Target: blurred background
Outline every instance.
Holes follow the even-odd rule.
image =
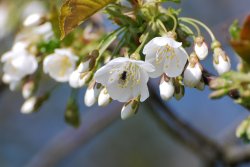
[[[75,130],[66,125],[63,117],[68,95],[70,92],[68,86],[64,85],[55,91],[53,95],[40,111],[31,115],[24,115],[20,113],[20,108],[23,102],[20,92],[11,92],[7,89],[1,89],[0,96],[0,167],[18,167],[25,166],[44,148],[48,148],[47,144],[54,140],[54,143],[59,143],[60,149],[60,142],[65,141],[72,137],[79,137],[78,142],[83,144],[78,144],[69,154],[64,156],[63,160],[56,164],[57,167],[79,167],[83,166],[90,167],[168,167],[200,167],[208,165],[198,155],[176,140],[159,126],[149,113],[149,107],[142,105],[137,115],[126,121],[119,120],[120,104],[113,103],[110,107],[103,108],[93,107],[87,109],[81,101],[81,106],[82,122],[87,128],[92,119],[101,122],[101,118],[111,110],[115,110],[117,114],[107,126],[99,132],[87,142],[81,141],[81,136],[85,135],[84,130],[88,133],[95,132],[95,129],[82,128]],[[235,136],[235,128],[243,118],[249,115],[248,111],[238,105],[234,104],[231,99],[226,97],[219,100],[210,100],[208,96],[210,92],[207,88],[202,92],[194,89],[186,89],[185,97],[180,101],[173,99],[167,103],[179,117],[197,129],[208,137],[221,144],[225,145],[242,144]],[[230,24],[237,18],[242,21],[246,15],[250,13],[250,0],[183,0],[179,6],[172,3],[165,4],[178,8],[182,8],[181,16],[192,17],[201,20],[211,27],[229,55],[233,63],[234,70],[238,61],[228,43],[229,36],[227,30]],[[17,31],[14,27],[22,21],[29,13],[36,12],[46,12],[46,7],[43,0],[37,1],[11,0],[0,0],[0,39],[1,43],[0,50],[1,54],[10,48],[13,39],[13,35]],[[207,69],[215,73],[212,68],[212,58],[209,58],[204,61]],[[80,130],[84,131],[76,135],[71,135]],[[67,150],[59,149],[61,153]],[[68,148],[63,144],[61,148]],[[84,89],[81,94],[83,99]],[[109,22],[106,26],[111,26]],[[54,154],[56,160],[56,151]],[[250,166],[248,163],[244,166]]]

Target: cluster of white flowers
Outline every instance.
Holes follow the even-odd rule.
[[[88,56],[82,58],[71,48],[57,47],[47,54],[40,56],[37,52],[36,44],[40,41],[49,41],[53,36],[52,26],[45,16],[36,13],[28,16],[24,21],[23,24],[25,30],[17,36],[16,42],[12,49],[3,55],[1,60],[4,64],[3,73],[3,82],[9,84],[11,89],[16,88],[24,78],[35,73],[38,69],[49,76],[56,81],[62,83],[67,81],[72,88],[80,88],[88,84],[84,99],[86,106],[92,106],[97,102],[99,106],[106,106],[114,100],[124,103],[121,113],[121,118],[126,119],[132,116],[137,112],[140,102],[144,102],[149,96],[148,82],[150,78],[160,78],[159,89],[162,100],[168,100],[174,97],[178,100],[182,98],[184,94],[184,86],[203,90],[205,85],[202,76],[203,68],[200,62],[206,58],[208,54],[208,47],[203,37],[199,36],[195,38],[193,52],[189,55],[183,47],[181,42],[176,41],[176,34],[170,30],[165,36],[152,38],[147,44],[143,43],[144,47],[142,51],[144,57],[142,61],[139,54],[141,48],[129,57],[121,57],[115,58],[109,61],[103,66],[99,68],[102,63],[99,58],[99,51],[94,51]],[[22,113],[30,113],[42,103],[42,101],[47,99],[47,96],[37,98],[32,95],[31,90],[35,89],[35,84],[27,79],[23,87],[23,95],[26,100],[22,108]],[[213,60],[213,64],[218,73],[222,74],[230,70],[230,60],[221,48],[219,43],[215,41],[212,48],[214,52]],[[152,1],[146,1],[148,4]],[[36,47],[34,48],[34,42]]]

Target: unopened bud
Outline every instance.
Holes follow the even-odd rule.
[[[170,78],[167,82],[164,78],[165,77],[163,77],[159,86],[160,94],[160,95],[162,99],[167,101],[168,100],[172,98],[174,94],[175,90],[175,88],[171,79]]]
[[[37,102],[37,98],[36,97],[32,97],[28,99],[27,99],[24,103],[21,108],[21,113],[25,114],[29,114],[35,111],[35,106]]]
[[[37,97],[31,97],[25,101],[21,108],[21,113],[25,114],[29,114],[33,112],[35,112],[40,109],[40,108],[49,97],[49,93],[44,94],[43,96]]]
[[[25,83],[22,88],[22,92],[23,98],[27,99],[27,98],[31,97],[31,96],[33,93],[35,88],[35,84],[34,81],[29,81]]]
[[[214,51],[214,58],[213,63],[214,67],[220,76],[221,75],[229,71],[231,67],[230,59],[229,58],[221,48],[215,48]]]
[[[86,106],[90,107],[94,105],[97,99],[97,98],[99,95],[102,88],[101,84],[99,83],[91,83],[87,90],[86,91],[85,95],[84,100]]]
[[[202,71],[200,67],[200,65],[201,64],[197,63],[192,67],[192,65],[190,62],[184,72],[184,76],[183,80],[185,85],[189,87],[194,87],[199,84],[200,81],[202,76]]]
[[[78,88],[82,87],[88,82],[92,75],[92,73],[91,72],[83,73],[79,73],[77,70],[73,72],[72,73],[69,78],[69,85],[73,88]]]
[[[98,97],[98,105],[101,106],[105,106],[109,104],[112,100],[109,94],[108,93],[106,88],[103,88],[100,93]]]
[[[121,119],[124,120],[125,120],[133,116],[137,113],[139,106],[139,102],[138,98],[136,99],[130,100],[129,102],[124,105],[121,111]]]
[[[206,43],[204,42],[204,38],[202,37],[198,37],[195,39],[195,43],[194,50],[196,54],[200,60],[203,60],[207,57],[208,53],[208,47]]]
[[[41,14],[35,13],[36,14],[32,14],[27,17],[24,21],[23,24],[25,27],[29,27],[38,26],[44,23],[45,21],[45,16],[44,18]]]

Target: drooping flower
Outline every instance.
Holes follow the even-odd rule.
[[[43,62],[43,67],[44,73],[48,73],[52,78],[59,82],[66,82],[68,81],[71,74],[75,69],[76,63],[78,59],[78,57],[77,56],[73,54],[73,52],[67,49],[56,49],[54,53],[46,57]]]
[[[96,82],[103,84],[106,87],[109,94],[112,99],[117,100],[121,102],[128,102],[128,101],[137,97],[140,96],[140,101],[142,102],[146,100],[148,98],[149,94],[147,83],[149,79],[148,72],[152,72],[154,71],[154,67],[149,63],[143,61],[137,60],[133,60],[128,58],[122,57],[120,57],[112,60],[104,66],[97,71],[94,76]]]
[[[208,47],[206,43],[204,42],[204,38],[202,37],[198,37],[195,39],[195,43],[194,50],[197,56],[200,60],[203,60],[207,57],[208,53]]]
[[[216,48],[214,49],[213,62],[214,67],[220,76],[221,75],[224,73],[229,71],[231,67],[230,59],[229,58],[224,51],[220,48]]]
[[[32,74],[37,70],[38,64],[38,63],[34,55],[30,54],[26,49],[27,44],[26,43],[18,42],[13,46],[12,50],[11,50],[7,52],[1,57],[1,61],[4,63],[3,70],[4,74],[3,76],[3,80],[4,82],[9,84],[14,83],[16,83],[23,79],[26,76]]]
[[[146,62],[150,63],[155,67],[155,71],[149,73],[150,77],[154,78],[158,77],[164,73],[166,73],[167,76],[172,77],[176,77],[180,75],[183,71],[185,65],[187,61],[188,55],[182,46],[182,43],[176,41],[172,38],[168,37],[156,37],[146,44],[143,50],[143,54],[146,55],[145,60]]]

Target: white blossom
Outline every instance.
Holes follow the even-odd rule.
[[[145,60],[145,61],[150,63],[155,67],[155,71],[148,74],[154,78],[158,77],[164,73],[166,73],[167,76],[172,77],[176,77],[180,75],[183,71],[185,65],[187,61],[188,55],[182,46],[182,43],[176,41],[172,38],[168,37],[155,37],[149,42],[145,46],[143,50],[143,54],[146,55]]]
[[[200,65],[201,64],[197,63],[193,66],[190,62],[184,72],[184,76],[183,80],[185,85],[189,87],[195,87],[200,81],[202,76],[202,72],[200,66]]]
[[[104,66],[97,71],[94,76],[96,82],[103,84],[107,89],[108,92],[112,99],[117,100],[121,102],[126,102],[130,100],[139,96],[140,96],[140,100],[141,102],[146,100],[149,96],[149,92],[148,90],[147,83],[149,79],[148,72],[152,72],[154,71],[154,67],[149,63],[137,60],[133,60],[128,58],[122,57],[120,57],[112,60]]]
[[[229,58],[221,48],[215,48],[214,51],[214,56],[213,54],[214,58],[213,63],[214,67],[220,76],[221,75],[224,73],[229,71],[231,67],[230,59]]]
[[[38,64],[38,63],[34,55],[30,54],[26,49],[26,44],[19,42],[20,43],[16,43],[11,50],[7,52],[1,57],[1,61],[4,63],[3,68],[4,75],[3,78],[3,82],[8,83],[16,83],[23,79],[26,76],[32,74],[37,70]]]
[[[66,82],[69,80],[70,76],[74,70],[76,65],[76,60],[77,62],[78,58],[76,55],[74,55],[72,51],[67,49],[56,49],[54,53],[46,57],[43,62],[43,67],[44,73],[48,73],[52,78],[59,82]]]
[[[168,81],[162,80],[159,86],[160,94],[161,98],[164,100],[168,100],[173,97],[175,90],[175,88],[171,79]]]

